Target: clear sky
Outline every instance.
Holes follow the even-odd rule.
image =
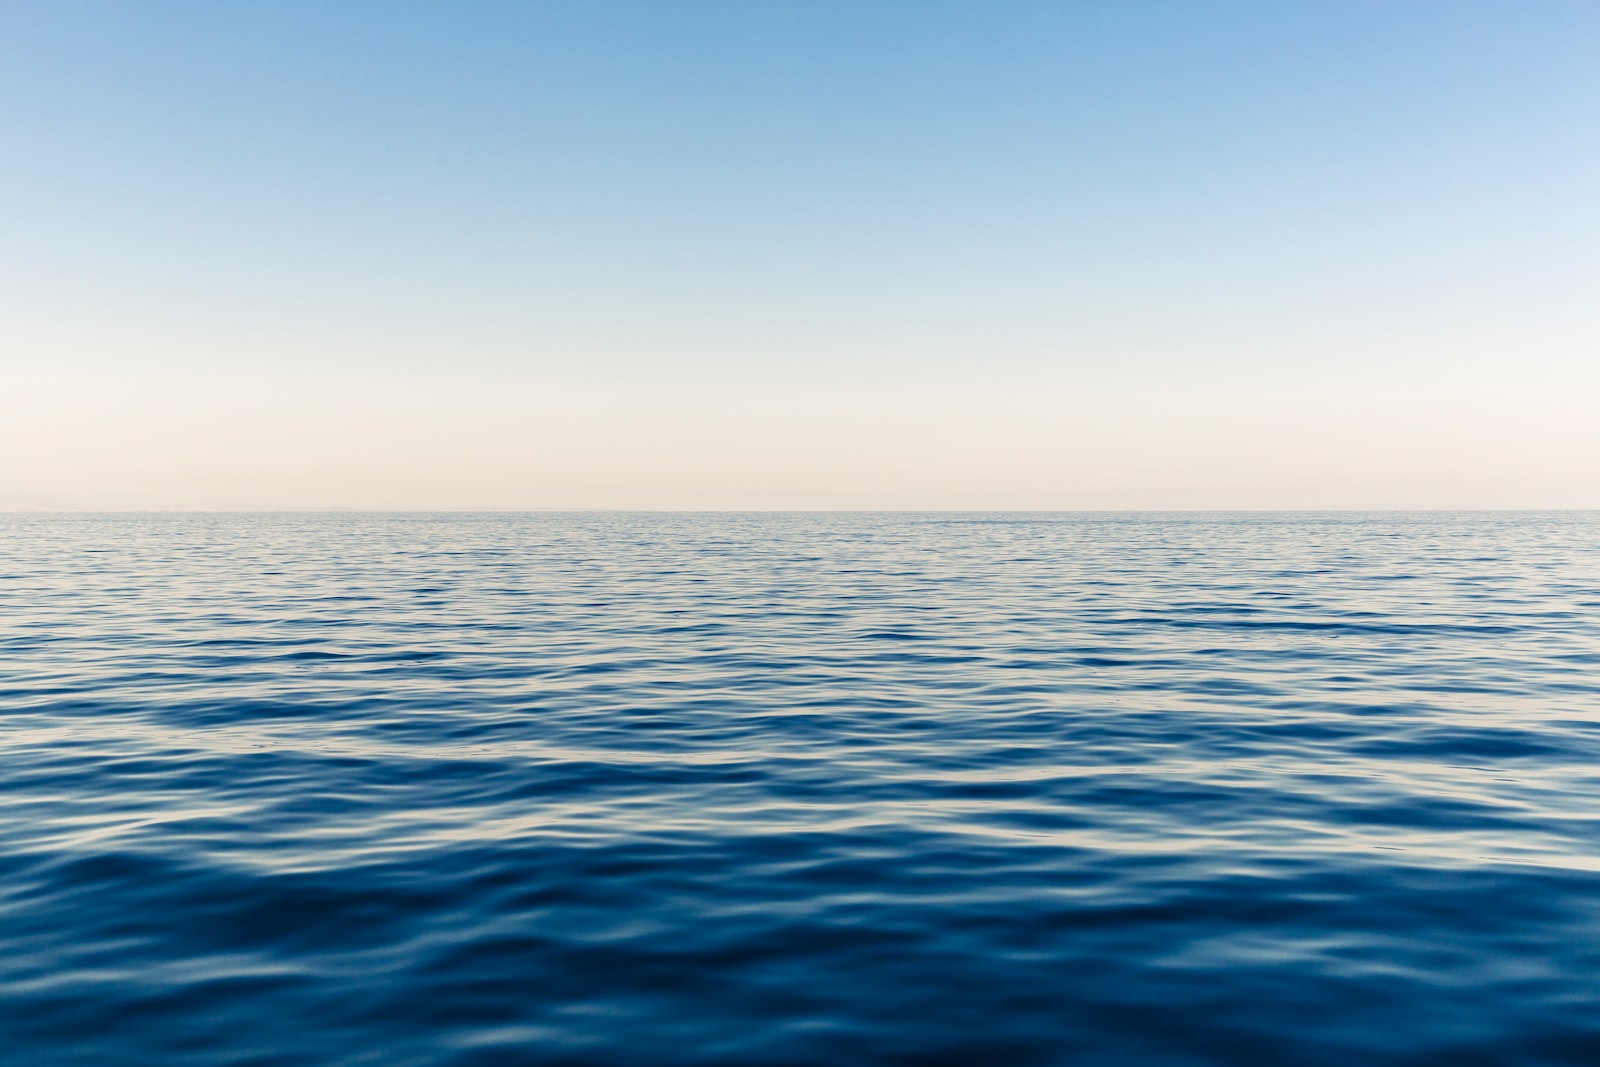
[[[106,3],[0,2],[0,506],[135,507],[1600,507],[1600,3],[1555,0],[1270,2],[894,3]]]

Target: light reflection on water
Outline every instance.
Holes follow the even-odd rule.
[[[0,516],[0,1054],[25,1063],[1350,1063],[1600,1063],[1600,515],[583,515]]]

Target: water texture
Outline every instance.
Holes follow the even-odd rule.
[[[0,516],[0,1060],[8,1064],[1600,1064],[1600,515],[552,515]]]

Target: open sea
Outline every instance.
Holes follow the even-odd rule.
[[[1600,514],[544,514],[0,515],[0,1063],[22,1065],[1158,1065],[1600,1064]]]

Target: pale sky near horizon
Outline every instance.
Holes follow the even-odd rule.
[[[0,508],[859,508],[1600,507],[1600,2],[1336,0],[1299,3],[95,3],[5,1],[0,22]]]

